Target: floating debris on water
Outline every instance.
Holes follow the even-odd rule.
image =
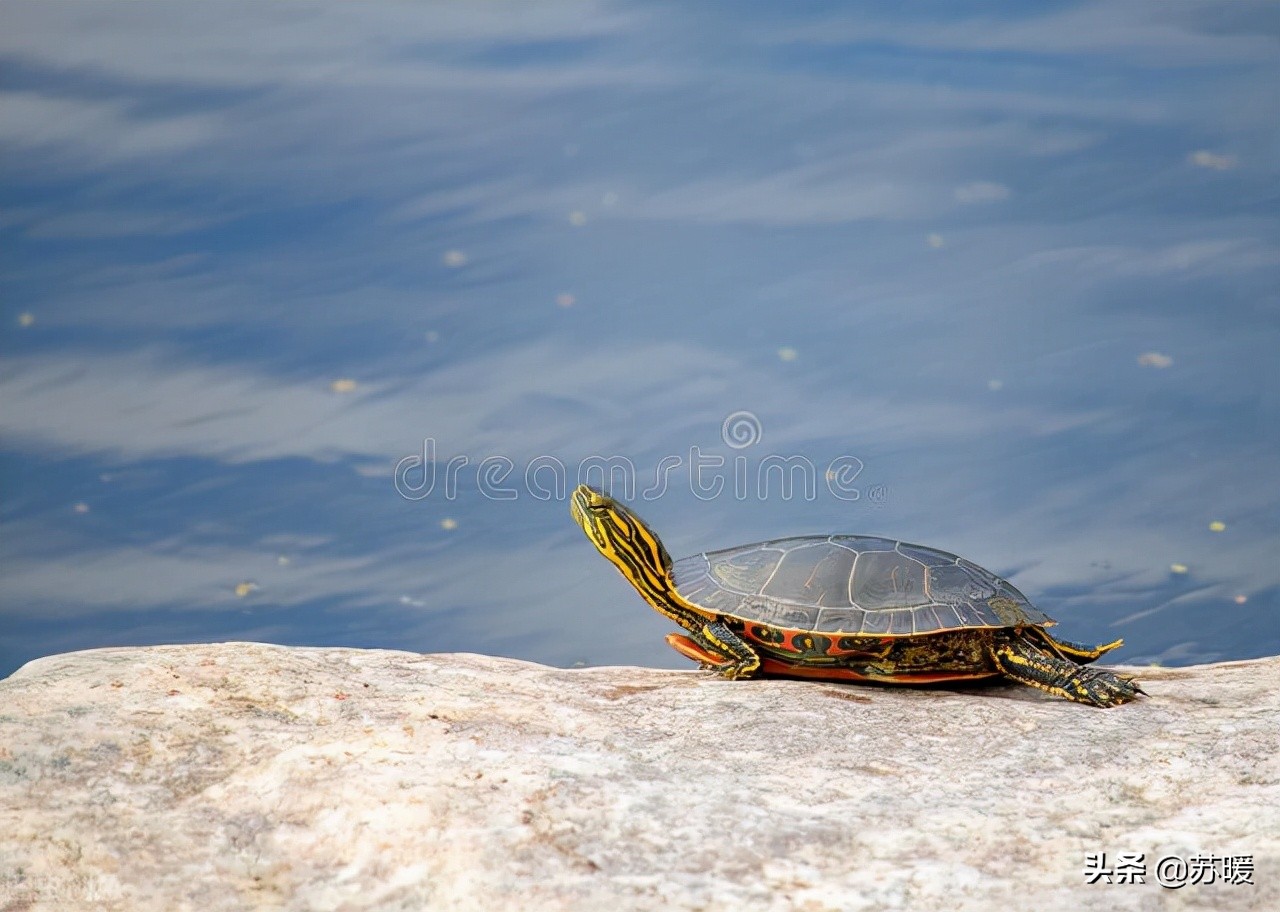
[[[780,360],[787,362],[796,360],[798,356],[798,352],[795,348],[788,346],[779,348],[777,354]]]
[[[336,393],[348,393],[354,391],[357,387],[357,381],[349,378],[340,378],[331,382],[331,390]]]
[[[468,259],[465,253],[457,249],[453,249],[444,253],[442,257],[442,262],[446,267],[457,268],[465,265]]]
[[[569,308],[573,306],[576,301],[576,299],[574,295],[570,293],[561,293],[556,296],[556,304],[562,308]]]
[[[1188,573],[1189,569],[1187,565],[1180,563],[1172,563],[1170,566],[1170,571],[1175,574],[1184,574]]]
[[[35,322],[35,316],[29,312],[22,312],[17,318],[18,325],[25,328],[32,326]]]
[[[283,555],[279,555],[276,560],[278,566],[287,566],[291,563],[291,559],[287,556]]]
[[[1222,532],[1226,530],[1226,524],[1221,521],[1214,521],[1209,524],[1210,531],[1215,532]]]
[[[1004,384],[1002,379],[990,379],[987,383],[987,388],[991,391],[998,391],[1002,389]]]
[[[587,214],[581,210],[574,210],[569,214],[568,219],[569,223],[575,227],[579,227],[584,226],[587,222]]]
[[[1197,150],[1188,156],[1190,162],[1197,166],[1213,170],[1228,170],[1236,166],[1237,160],[1234,155],[1217,153],[1207,150]]]
[[[926,238],[928,246],[934,249],[942,249],[945,245],[945,239],[941,234],[935,233],[930,233]]]
[[[1139,365],[1146,367],[1151,367],[1163,369],[1172,366],[1174,360],[1171,356],[1161,353],[1152,351],[1144,353],[1139,356],[1137,360]]]
[[[90,506],[84,502],[77,502],[73,508],[74,512],[78,514],[86,514],[90,512]]]
[[[1238,605],[1242,605],[1247,603],[1248,599],[1246,595],[1242,594],[1238,594],[1234,596],[1233,601]]]
[[[259,590],[259,586],[256,582],[248,581],[244,581],[236,585],[234,590],[235,594],[238,598],[245,598],[254,592]]]
[[[451,531],[457,528],[458,524],[456,520],[452,518],[443,518],[440,523],[440,527],[444,530]]]

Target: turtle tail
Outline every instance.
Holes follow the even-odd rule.
[[[1038,644],[1059,657],[1080,664],[1087,664],[1095,661],[1103,655],[1123,645],[1123,639],[1117,639],[1108,643],[1095,646],[1090,646],[1054,637],[1041,627],[1025,628],[1025,632],[1034,634]]]

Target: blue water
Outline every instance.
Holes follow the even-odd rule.
[[[1280,138],[1280,13],[1252,3],[987,4],[963,14],[946,3],[920,6],[629,3],[268,5],[31,2],[0,5],[0,675],[41,654],[99,646],[231,639],[493,653],[552,663],[687,665],[661,641],[669,628],[587,544],[556,487],[614,456],[611,486],[651,521],[675,556],[764,538],[830,532],[883,534],[955,551],[1013,580],[1075,640],[1127,639],[1118,661],[1182,664],[1280,653]],[[789,457],[796,486],[786,498],[777,457]],[[434,454],[434,487],[426,491],[423,450]]]

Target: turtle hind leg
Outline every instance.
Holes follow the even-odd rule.
[[[1016,637],[1003,640],[992,647],[992,656],[997,666],[1006,677],[1073,701],[1099,707],[1110,707],[1131,701],[1143,692],[1135,681],[1098,668],[1088,668],[1049,653],[1022,639]]]
[[[1083,664],[1095,661],[1104,654],[1123,645],[1123,639],[1117,639],[1108,643],[1095,646],[1090,646],[1054,637],[1042,628],[1034,628],[1036,633],[1044,640],[1049,649],[1072,661]]]

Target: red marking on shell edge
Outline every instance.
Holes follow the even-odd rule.
[[[998,676],[998,673],[948,672],[926,672],[906,673],[890,676],[872,676],[859,673],[851,669],[796,665],[766,658],[762,663],[761,672],[764,676],[834,681],[850,681],[880,683],[896,685],[924,685],[957,681],[978,680]]]
[[[862,674],[848,668],[798,665],[767,657],[762,662],[760,674],[767,677],[773,677],[840,682],[876,683],[894,685],[918,686],[959,681],[978,680],[999,676],[996,672],[984,673],[962,672],[925,672],[905,673],[894,676],[873,676]],[[669,634],[665,640],[681,654],[697,662],[713,665],[723,664],[723,659],[706,651],[692,640],[682,634]]]
[[[796,638],[805,637],[824,637],[829,640],[829,644],[822,654],[833,657],[839,657],[853,655],[874,655],[877,648],[882,649],[892,644],[895,638],[879,636],[858,637],[865,648],[843,649],[838,646],[839,640],[850,634],[830,634],[780,628],[773,628],[783,635],[782,642],[772,642],[753,635],[749,624],[743,632],[744,639],[771,650],[799,655],[805,654],[810,651],[802,648],[795,643]]]

